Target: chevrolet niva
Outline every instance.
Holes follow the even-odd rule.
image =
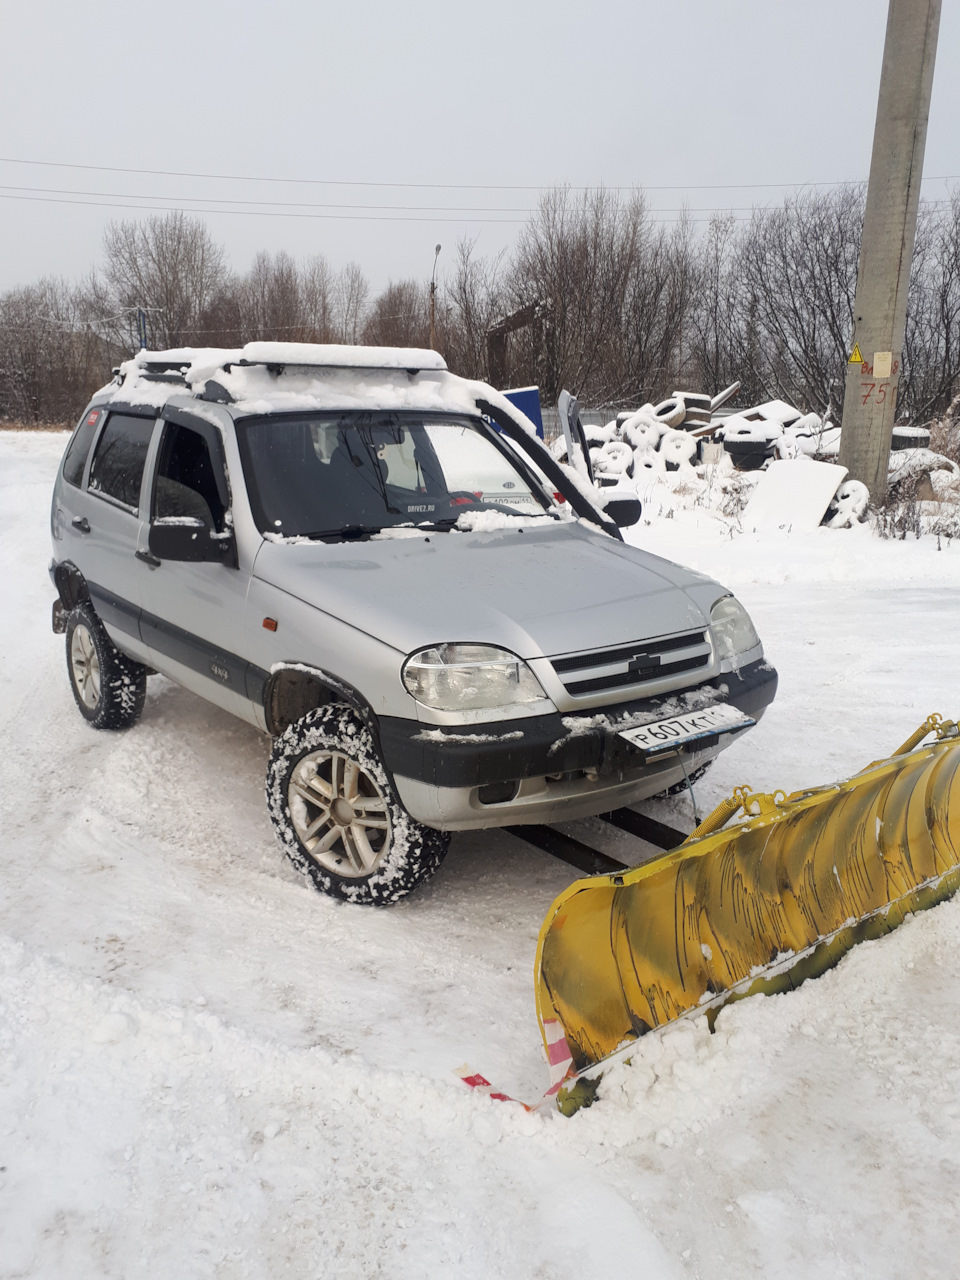
[[[142,713],[148,674],[157,671],[273,736],[266,786],[269,813],[286,854],[320,891],[357,903],[391,903],[436,871],[453,830],[563,821],[627,806],[689,779],[763,712],[778,682],[748,615],[728,590],[706,577],[624,543],[618,528],[640,518],[637,499],[593,489],[545,448],[524,415],[490,386],[456,377],[434,351],[257,342],[236,351],[190,349],[137,355],[89,403],[64,453],[52,502],[54,630],[65,634],[68,675],[78,709],[94,728],[128,728]]]

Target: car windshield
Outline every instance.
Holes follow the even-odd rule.
[[[450,529],[465,514],[490,511],[513,516],[547,516],[552,504],[519,459],[515,458],[483,422],[458,417],[400,412],[341,412],[253,419],[237,423],[242,460],[254,516],[261,531],[288,537],[344,538],[365,536],[399,526]]]

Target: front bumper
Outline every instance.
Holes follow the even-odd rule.
[[[778,673],[763,659],[736,672],[723,674],[692,689],[662,697],[607,706],[594,713],[548,715],[454,728],[432,728],[404,719],[384,717],[380,722],[381,749],[403,804],[414,818],[430,826],[451,830],[570,819],[603,812],[657,794],[717,755],[734,737],[730,732],[698,740],[680,752],[649,760],[619,735],[619,730],[724,702],[757,720],[774,698]]]

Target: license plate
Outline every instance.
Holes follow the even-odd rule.
[[[620,731],[619,735],[647,754],[673,750],[702,738],[745,728],[757,723],[735,708],[725,704],[720,704],[700,711],[672,717],[644,725]]]

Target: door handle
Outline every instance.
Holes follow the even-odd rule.
[[[153,570],[161,565],[161,560],[156,557],[148,550],[138,549],[135,553],[135,557],[139,560],[147,564]]]
[[[91,527],[86,517],[84,516],[73,517],[72,524],[79,532],[86,534],[91,531]]]

